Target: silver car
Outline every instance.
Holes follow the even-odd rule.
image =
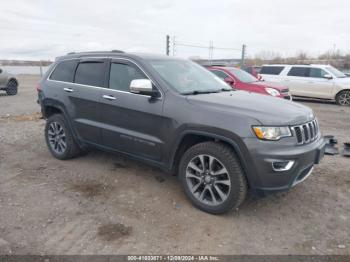
[[[6,91],[7,95],[16,95],[18,91],[18,80],[12,75],[0,68],[0,90],[2,90]]]

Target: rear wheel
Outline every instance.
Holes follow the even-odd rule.
[[[18,91],[18,84],[16,80],[15,79],[11,79],[7,84],[6,91],[7,95],[16,95]]]
[[[336,98],[336,102],[338,105],[345,106],[350,106],[350,91],[346,90],[347,91],[343,91],[338,94]]]
[[[204,211],[209,213],[216,214],[224,213],[239,206],[245,199],[247,191],[247,183],[239,162],[235,154],[231,148],[223,144],[215,142],[205,142],[195,145],[186,151],[181,160],[179,170],[179,175],[186,194],[190,200],[195,206]]]
[[[80,155],[80,149],[77,143],[76,143],[64,117],[60,114],[56,114],[48,118],[46,122],[45,133],[46,142],[49,149],[52,155],[56,158],[63,160],[70,159]]]

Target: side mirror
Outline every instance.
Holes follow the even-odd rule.
[[[228,77],[224,79],[225,82],[230,85],[234,85],[235,82],[232,78]]]
[[[151,81],[148,79],[134,79],[136,80],[132,80],[130,84],[130,92],[132,93],[145,95],[154,96],[159,93],[157,91],[153,90],[153,86]]]
[[[329,80],[334,78],[333,77],[333,76],[329,74],[325,74],[323,77]]]

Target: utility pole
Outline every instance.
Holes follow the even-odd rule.
[[[170,52],[170,36],[168,35],[166,35],[166,55],[169,56]]]
[[[209,58],[210,66],[212,64],[213,52],[214,47],[213,46],[213,41],[210,41],[209,46]]]
[[[172,54],[174,57],[176,52],[175,47],[176,43],[175,40],[175,36],[172,37],[173,41],[171,42],[173,42],[172,47]]]
[[[244,43],[242,46],[241,62],[241,68],[243,68],[245,63],[246,48],[246,46]]]

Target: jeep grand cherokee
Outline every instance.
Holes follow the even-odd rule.
[[[317,120],[310,108],[296,103],[263,95],[241,91],[234,91],[223,81],[199,65],[188,60],[164,56],[124,53],[120,51],[104,52],[72,53],[58,58],[44,76],[37,88],[43,115],[46,119],[45,137],[49,149],[54,157],[64,160],[77,156],[88,147],[94,147],[109,151],[119,152],[177,174],[190,201],[197,207],[209,213],[219,214],[239,206],[245,198],[248,189],[260,194],[272,191],[287,190],[304,180],[311,174],[314,164],[318,164],[324,152],[324,140],[321,136]]]

